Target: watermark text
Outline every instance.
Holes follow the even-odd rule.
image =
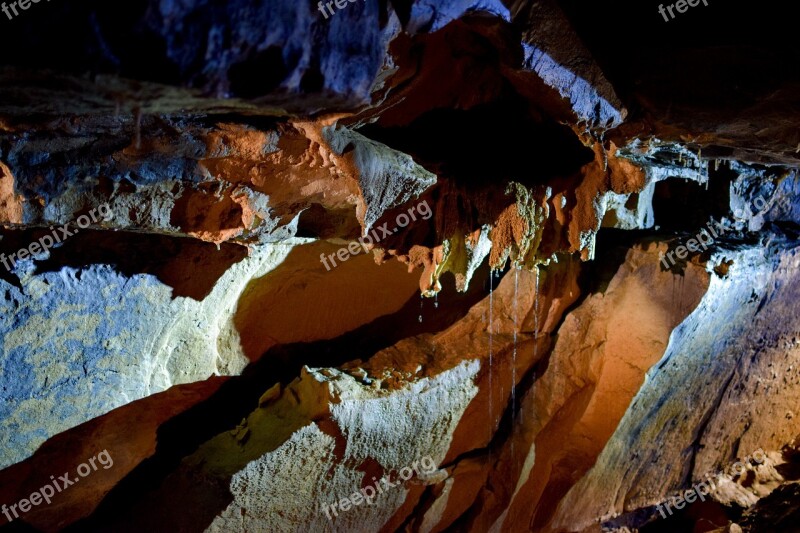
[[[10,506],[3,504],[0,510],[9,522],[20,517],[20,515],[45,502],[49,505],[56,494],[60,493],[98,469],[98,463],[105,469],[111,468],[115,463],[106,449],[76,468],[78,476],[71,477],[69,471],[57,478],[51,474],[51,483],[45,485],[26,498]]]
[[[401,485],[403,481],[408,481],[415,473],[419,477],[420,473],[431,474],[437,470],[436,464],[430,456],[426,456],[420,460],[415,461],[412,466],[402,468],[398,473],[398,479],[393,483],[390,475],[385,475],[378,480],[373,476],[374,484],[367,485],[358,491],[331,504],[324,505],[322,509],[330,521],[334,516],[338,516],[339,511],[347,511],[364,503],[368,505],[373,505],[375,498],[386,490]]]
[[[389,230],[389,221],[383,224],[357,240],[352,242],[346,247],[342,247],[334,254],[320,254],[320,261],[328,271],[338,266],[336,261],[337,257],[340,262],[345,262],[352,256],[357,255],[363,251],[365,253],[369,251],[368,246],[376,244],[386,237],[390,236],[402,228],[406,227],[413,221],[417,221],[417,214],[424,220],[430,219],[433,213],[426,200],[416,206],[412,207],[405,213],[398,214],[395,220],[396,226]],[[329,260],[332,266],[328,265]]]
[[[36,241],[32,242],[27,248],[23,248],[8,256],[4,253],[0,253],[0,261],[9,272],[15,268],[16,261],[26,259],[46,252],[55,245],[61,243],[70,237],[78,233],[78,228],[71,229],[69,228],[71,223],[67,223],[62,226],[55,229],[51,226],[52,234],[47,234]],[[89,227],[90,223],[98,223],[98,213],[105,222],[112,218],[113,213],[109,205],[105,203],[83,215],[79,216],[75,222],[78,227],[82,229]]]

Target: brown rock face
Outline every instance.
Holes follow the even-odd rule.
[[[16,502],[53,483],[44,472],[52,472],[58,483],[64,471],[68,470],[70,482],[76,468],[105,450],[110,458],[105,460],[86,483],[79,483],[67,490],[53,490],[52,504],[28,515],[26,522],[41,531],[58,531],[72,523],[91,514],[101,500],[143,460],[153,455],[158,444],[157,431],[161,425],[211,394],[219,388],[224,378],[213,378],[208,381],[184,385],[130,404],[50,439],[29,459],[4,470],[0,476],[0,499],[5,502]],[[120,432],[120,426],[134,431]]]
[[[800,515],[799,323],[800,214],[799,53],[788,15],[707,2],[673,14],[639,2],[585,4],[560,0],[371,0],[340,2],[141,0],[118,5],[91,0],[83,3],[4,2],[0,21],[0,530],[57,532],[223,531],[330,532],[730,532],[795,531]]]
[[[690,265],[681,277],[660,269],[658,247],[652,245],[647,249],[632,249],[604,291],[590,296],[565,318],[550,357],[548,367],[522,402],[522,410],[526,415],[504,451],[510,467],[521,468],[510,501],[499,501],[495,515],[476,517],[489,526],[496,521],[505,530],[513,531],[523,526],[545,531],[553,512],[570,487],[595,463],[645,379],[645,374],[664,354],[671,332],[697,305],[708,286],[708,274],[698,265]],[[536,453],[536,463],[526,466],[527,449]],[[497,470],[498,483],[502,477]]]

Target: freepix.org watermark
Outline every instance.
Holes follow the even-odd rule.
[[[336,258],[341,262],[345,262],[352,256],[357,255],[363,251],[365,253],[369,251],[368,245],[376,244],[386,237],[409,225],[412,221],[416,221],[419,214],[424,221],[430,219],[433,213],[426,200],[415,206],[410,208],[407,213],[401,213],[396,217],[395,222],[396,226],[390,230],[388,221],[356,241],[351,242],[347,247],[342,247],[334,254],[320,254],[320,261],[326,268],[329,271],[333,268],[337,267]],[[328,264],[329,259],[332,265]]]
[[[26,259],[46,252],[56,244],[61,243],[70,237],[78,233],[79,229],[68,229],[71,223],[67,223],[62,226],[54,230],[51,225],[52,234],[47,234],[36,241],[32,242],[27,248],[23,248],[7,256],[3,253],[0,253],[0,261],[9,272],[14,269],[16,261]],[[89,211],[88,215],[81,215],[75,222],[78,228],[85,229],[92,223],[98,223],[98,213],[104,222],[112,219],[113,213],[109,205],[105,203],[96,208]]]
[[[18,6],[20,10],[26,10],[30,8],[32,4],[36,4],[43,0],[16,0],[8,4],[4,2],[0,5],[0,9],[6,14],[9,20],[13,20],[14,17],[20,14],[17,8]],[[47,0],[48,3],[51,0]],[[13,12],[13,17],[11,13],[11,12]]]
[[[695,252],[705,251],[726,233],[734,229],[712,219],[707,225],[691,238],[687,240],[685,245],[681,244],[674,249],[663,256],[661,262],[664,269],[668,270],[675,265],[678,260],[685,260],[688,256],[690,252]],[[753,203],[756,209],[760,211],[766,207],[768,202],[763,196],[758,196]],[[738,217],[742,214],[735,211],[734,216]],[[788,200],[784,199],[780,203],[784,203]],[[678,259],[675,259],[676,254]]]
[[[670,20],[675,19],[676,15],[673,11],[673,7],[678,13],[682,14],[687,12],[689,7],[697,7],[702,2],[705,7],[709,5],[707,0],[678,0],[676,3],[668,5],[665,12],[664,4],[660,4],[658,8],[659,13],[663,16],[664,20],[668,22]],[[671,19],[667,17],[667,10],[671,18]]]
[[[736,476],[741,476],[748,469],[747,465],[753,463],[759,465],[763,464],[766,459],[766,454],[762,449],[758,449],[750,456],[741,461],[734,463],[730,468],[725,471],[720,471],[715,474],[705,474],[706,481],[697,483],[682,493],[677,497],[673,497],[670,501],[659,504],[657,508],[663,518],[667,518],[666,510],[670,516],[673,512],[671,506],[679,510],[684,508],[687,503],[693,503],[697,500],[704,502],[706,496],[716,489],[716,483],[724,479],[730,479]]]
[[[322,509],[330,521],[334,516],[338,516],[337,505],[339,510],[344,512],[362,504],[373,505],[376,495],[383,494],[384,490],[400,486],[402,482],[410,480],[415,473],[419,478],[420,473],[431,474],[437,470],[436,462],[429,455],[423,458],[414,462],[412,466],[402,468],[398,473],[398,480],[393,484],[388,474],[377,480],[373,477],[374,484],[369,485],[338,501],[331,504],[324,505]]]
[[[334,4],[338,10],[344,9],[349,3],[353,3],[357,0],[333,0],[325,2],[324,0],[318,2],[318,10],[323,14],[325,19],[329,19],[328,11],[330,12],[330,16],[333,16],[337,11],[333,9]]]
[[[44,502],[50,504],[53,497],[92,473],[98,470],[98,463],[106,470],[112,467],[114,463],[108,451],[104,450],[76,468],[78,476],[71,477],[69,472],[65,473],[59,477],[50,476],[51,482],[33,493],[28,497],[12,505],[3,504],[0,510],[9,522],[20,517],[20,513],[25,513]]]

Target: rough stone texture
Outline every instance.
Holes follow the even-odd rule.
[[[128,277],[118,274],[108,267],[96,266],[84,270],[64,269],[57,273],[34,274],[30,269],[23,277],[19,288],[0,281],[5,296],[0,304],[3,319],[0,323],[2,392],[0,424],[6,438],[0,461],[5,467],[26,458],[49,437],[139,398],[163,391],[174,385],[201,381],[213,375],[239,374],[246,362],[232,318],[239,297],[249,280],[264,274],[282,262],[294,245],[288,242],[280,245],[267,245],[231,268],[219,279],[210,294],[200,302],[186,297],[173,297],[169,286],[148,275]]]
[[[136,2],[123,9],[113,9],[108,3],[92,1],[79,5],[49,6],[49,17],[20,19],[4,33],[3,46],[14,43],[21,53],[3,63],[25,67],[48,67],[74,71],[114,72],[128,78],[144,78],[148,83],[132,86],[129,91],[114,89],[114,84],[97,84],[89,90],[98,101],[92,112],[113,111],[120,101],[146,102],[148,96],[167,96],[157,92],[154,82],[181,86],[194,92],[178,94],[172,100],[174,110],[187,109],[186,95],[238,98],[228,108],[248,111],[255,107],[247,101],[266,102],[295,110],[312,111],[328,106],[350,107],[366,102],[376,76],[383,63],[386,46],[400,28],[395,15],[389,23],[381,20],[378,0],[359,2],[339,11],[327,21],[311,4],[275,2],[260,0],[237,0],[222,4],[203,2]],[[16,104],[3,110],[18,115],[20,108],[54,87],[50,79],[35,78],[21,74],[27,83],[5,88],[3,101],[12,100]],[[54,37],[62,34],[66,25],[71,25],[79,37],[64,42],[60,50],[53,50],[38,36],[47,31]],[[63,111],[79,113],[85,104],[79,101],[64,107]],[[22,87],[38,89],[37,94],[26,94]]]
[[[537,338],[538,349],[532,349],[537,332],[551,332],[566,308],[578,297],[575,262],[551,267],[537,296],[534,276],[524,271],[504,278],[492,295],[474,307],[463,320],[439,334],[408,339],[373,356],[368,362],[345,364],[343,371],[328,369],[305,372],[277,396],[274,387],[261,397],[261,407],[235,428],[208,441],[175,472],[166,479],[160,489],[137,502],[126,501],[124,512],[114,512],[115,528],[122,531],[153,526],[148,517],[156,519],[160,527],[225,529],[236,528],[282,530],[332,528],[320,507],[359,489],[372,478],[395,472],[429,455],[441,468],[468,452],[484,448],[492,437],[509,396],[511,383],[522,378],[536,361],[536,353],[545,354],[546,337]],[[404,523],[422,495],[423,486],[443,484],[448,475],[443,471],[396,490],[387,492],[380,505],[358,507],[334,520],[335,528],[353,531],[363,527],[374,530]],[[493,329],[491,353],[485,335],[465,334],[477,327]],[[318,483],[298,491],[297,483],[301,479],[318,479]],[[466,467],[454,465],[453,475],[461,478]],[[186,513],[182,509],[203,507],[203,512]],[[514,324],[518,328],[516,346],[514,342]],[[462,507],[469,502],[454,498]],[[458,492],[475,490],[463,486]]]
[[[747,531],[753,531],[760,527],[768,527],[775,530],[791,529],[797,521],[797,497],[798,479],[797,462],[798,441],[796,437],[792,442],[782,448],[780,452],[769,453],[764,465],[755,469],[755,476],[747,476],[752,479],[755,490],[741,489],[745,476],[741,476],[739,482],[733,485],[737,490],[738,495],[746,497],[749,507],[744,513],[740,522]],[[752,500],[760,500],[753,505]]]
[[[627,111],[589,52],[572,29],[565,15],[553,0],[538,1],[516,1],[511,9],[515,12],[514,21],[527,29],[522,36],[525,55],[524,65],[539,75],[545,83],[558,90],[562,97],[568,98],[577,116],[590,127],[611,128],[620,125],[627,115]]]
[[[389,391],[360,381],[349,375],[334,371],[306,371],[279,398],[253,413],[234,430],[214,438],[185,460],[181,468],[160,489],[176,495],[168,507],[162,493],[145,504],[159,506],[148,514],[133,510],[131,516],[124,516],[116,527],[127,530],[156,525],[195,529],[199,527],[214,531],[226,531],[235,528],[281,531],[304,529],[332,531],[334,525],[323,512],[322,506],[353,493],[387,473],[396,478],[398,470],[430,456],[437,465],[441,464],[461,414],[478,391],[473,382],[480,365],[474,360],[430,378],[424,378]],[[335,519],[336,529],[354,530],[365,527],[376,531],[388,520],[408,495],[405,487],[386,488],[373,506],[361,505]],[[433,469],[411,482],[426,484],[441,476]],[[209,507],[190,514],[180,510],[201,502],[209,503]],[[301,482],[314,479],[311,485]]]
[[[671,331],[694,307],[707,287],[708,276],[700,266],[690,265],[683,277],[661,269],[659,263],[661,247],[652,246],[647,249],[633,249],[603,291],[584,300],[580,306],[565,317],[546,368],[521,402],[520,414],[511,437],[504,446],[480,498],[481,506],[474,509],[470,528],[481,530],[515,531],[528,528],[541,529],[575,476],[589,468],[605,445],[644,379],[645,372],[663,355]],[[535,457],[525,457],[535,450]]]
[[[364,235],[368,234],[373,225],[385,212],[408,202],[436,183],[436,176],[415,164],[409,156],[370,140],[356,132],[345,129],[325,128],[322,134],[335,154],[342,156],[345,150],[353,149],[352,162],[359,171],[359,183],[363,198],[363,203],[357,211]]]
[[[431,32],[441,29],[448,23],[472,11],[482,11],[493,14],[505,20],[510,20],[509,11],[503,3],[497,0],[457,0],[452,2],[442,3],[435,0],[412,1],[408,22],[405,26],[406,31],[418,32],[421,28]]]
[[[360,222],[370,224],[382,211],[408,202],[434,183],[435,177],[405,156],[350,132],[333,137],[336,147],[330,147],[319,132],[320,125],[302,123],[273,125],[267,130],[248,124],[215,123],[209,127],[202,118],[174,119],[162,115],[147,117],[139,125],[125,118],[91,121],[76,127],[61,121],[45,130],[0,135],[0,154],[3,192],[11,185],[22,194],[14,195],[11,191],[0,193],[3,221],[8,224],[43,227],[71,222],[81,213],[106,202],[114,215],[102,223],[103,228],[144,230],[164,234],[187,235],[218,243],[230,240],[241,242],[276,242],[296,234],[298,218],[305,210],[317,206],[312,228],[323,234],[354,232],[355,222],[349,212],[355,204]],[[355,144],[355,158],[341,154],[351,144]]]
[[[762,248],[745,247],[720,252],[714,261],[733,260],[726,277],[712,276],[709,289],[697,309],[673,333],[669,347],[659,363],[649,373],[644,387],[640,390],[594,467],[569,493],[559,507],[552,521],[554,530],[580,531],[599,519],[656,503],[670,491],[688,486],[718,465],[749,454],[758,449],[775,449],[790,441],[799,431],[789,406],[797,384],[795,364],[797,327],[795,323],[798,252],[795,242],[774,242],[767,255]],[[658,447],[648,446],[653,442],[660,442]]]
[[[154,394],[121,407],[72,429],[61,433],[44,443],[33,456],[0,472],[0,499],[4,502],[17,502],[51,482],[50,475],[60,477],[65,471],[74,472],[78,466],[105,449],[114,463],[107,469],[101,466],[89,477],[53,497],[51,505],[39,507],[25,516],[25,520],[38,530],[49,532],[59,531],[79,519],[89,515],[110,490],[134,470],[141,460],[153,456],[158,442],[157,431],[165,422],[213,394],[226,378],[213,378],[206,381],[177,386],[163,392]]]

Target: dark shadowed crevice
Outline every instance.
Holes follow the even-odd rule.
[[[63,241],[59,246],[51,248],[49,258],[36,262],[35,274],[60,271],[65,267],[83,269],[95,265],[108,265],[127,277],[132,277],[138,274],[150,274],[173,289],[173,297],[189,297],[199,301],[204,299],[211,291],[219,279],[231,266],[247,257],[247,248],[238,244],[222,243],[219,248],[214,244],[187,238],[128,232],[112,232],[86,229],[79,232]],[[48,229],[30,230],[3,230],[0,251],[7,256],[53,233]],[[0,278],[18,285],[19,279],[4,268],[0,268]],[[72,224],[67,229],[74,232],[76,226]]]
[[[255,98],[271,92],[278,88],[281,83],[292,70],[285,63],[281,47],[275,46],[270,46],[266,50],[255,52],[247,59],[231,66],[228,75],[231,93],[236,96],[246,98]]]

